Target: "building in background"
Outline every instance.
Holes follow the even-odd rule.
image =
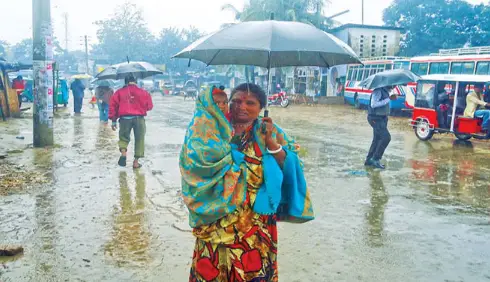
[[[345,42],[362,58],[390,56],[397,56],[400,50],[401,31],[404,30],[397,27],[351,24],[346,24],[330,30],[330,32],[341,40]]]
[[[403,29],[396,27],[353,24],[346,24],[330,30],[329,32],[341,40],[349,45],[360,58],[386,57],[397,56],[400,50],[401,33]],[[326,91],[326,96],[338,96],[343,95],[343,86],[345,83],[345,79],[347,72],[347,65],[333,67],[329,69],[326,79],[327,84]]]

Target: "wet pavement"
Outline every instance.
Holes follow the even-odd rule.
[[[407,118],[391,118],[390,125],[393,139],[386,156],[388,170],[382,172],[365,169],[362,163],[371,139],[371,130],[367,125],[364,112],[345,106],[324,107],[293,107],[286,109],[272,109],[271,117],[302,144],[305,170],[313,198],[317,220],[303,225],[279,224],[279,264],[281,281],[490,281],[490,142],[458,143],[450,136],[437,136],[430,142],[420,142],[408,127]],[[31,149],[32,124],[30,119],[9,120],[8,125],[1,124],[2,143],[24,152],[9,156],[9,160],[40,171],[52,178],[52,183],[0,198],[0,243],[20,244],[26,249],[23,256],[8,260],[0,258],[0,281],[187,281],[194,240],[187,225],[187,213],[179,195],[180,180],[178,158],[186,126],[192,115],[193,103],[178,97],[164,97],[154,95],[155,109],[147,119],[147,141],[145,167],[139,171],[117,167],[117,134],[98,122],[95,110],[87,108],[80,118],[61,113],[55,123],[56,146],[52,149]],[[20,135],[26,136],[25,140],[15,139]]]

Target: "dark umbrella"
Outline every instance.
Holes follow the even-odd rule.
[[[149,63],[145,62],[130,62],[126,63],[122,63],[108,67],[98,74],[97,74],[96,78],[99,80],[110,79],[114,79],[116,80],[125,78],[132,74],[136,78],[141,79],[152,76],[158,74],[162,74],[163,72],[155,67]]]
[[[187,58],[201,61],[209,65],[252,65],[267,68],[272,68],[294,66],[311,66],[328,67],[345,64],[360,63],[359,59],[353,50],[346,44],[334,36],[313,26],[302,23],[269,20],[271,21],[254,21],[237,24],[201,38],[174,56],[174,58]]]
[[[269,94],[271,82],[270,68],[294,66],[308,66],[331,67],[336,65],[361,63],[354,51],[346,44],[334,36],[307,24],[297,22],[271,21],[254,21],[240,23],[201,38],[174,56],[174,58],[184,58],[198,60],[210,65],[253,65],[269,69]]]
[[[380,88],[388,86],[401,85],[417,81],[421,78],[419,76],[410,71],[401,69],[396,70],[390,70],[378,73],[370,76],[361,82],[360,86],[367,89],[373,89]]]

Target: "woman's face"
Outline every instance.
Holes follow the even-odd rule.
[[[233,120],[240,123],[244,123],[253,121],[257,119],[261,111],[260,103],[258,99],[257,99],[255,95],[248,92],[239,91],[236,92],[231,101],[231,106],[230,108]]]

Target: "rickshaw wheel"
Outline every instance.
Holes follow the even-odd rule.
[[[419,119],[418,118],[417,123],[414,128],[415,133],[418,138],[423,141],[427,141],[431,139],[433,137],[434,131],[435,130],[431,129],[429,123],[424,119]]]
[[[472,136],[468,134],[454,133],[456,138],[459,140],[464,141],[470,140],[472,137]]]

